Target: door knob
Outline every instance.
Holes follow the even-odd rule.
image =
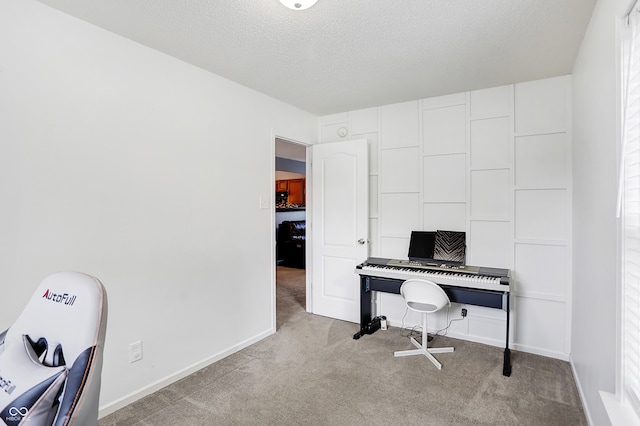
[[[363,245],[368,241],[366,240],[361,238],[361,239],[358,240],[358,244]]]

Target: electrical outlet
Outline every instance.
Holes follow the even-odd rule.
[[[462,308],[461,313],[461,315],[463,318],[467,316],[467,310],[466,308]]]
[[[132,363],[141,360],[143,356],[142,353],[142,341],[137,341],[132,343],[131,342],[129,349],[129,362]]]

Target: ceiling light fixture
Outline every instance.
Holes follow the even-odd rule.
[[[307,9],[314,5],[317,1],[318,0],[279,0],[283,5],[293,10],[302,10]]]

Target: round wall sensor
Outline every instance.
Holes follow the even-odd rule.
[[[296,10],[303,10],[309,8],[314,5],[317,1],[318,0],[280,0],[281,3],[285,6],[291,9]]]

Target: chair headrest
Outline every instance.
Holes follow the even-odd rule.
[[[5,339],[6,348],[23,342],[23,336],[28,336],[34,342],[44,338],[48,347],[45,365],[55,365],[53,359],[56,346],[61,345],[66,365],[71,365],[80,353],[90,346],[103,346],[106,328],[107,304],[106,291],[98,279],[85,274],[74,272],[60,272],[48,276],[36,290],[21,314],[7,332]]]

